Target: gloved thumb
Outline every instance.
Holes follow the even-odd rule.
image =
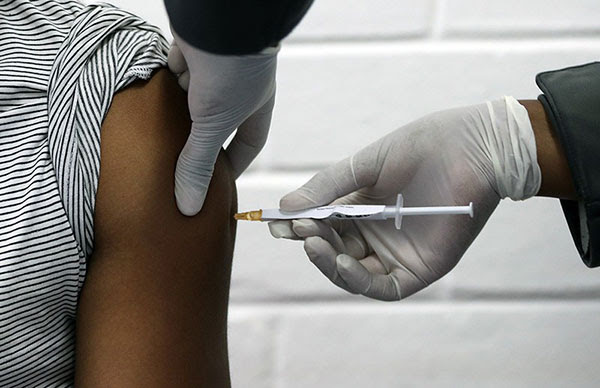
[[[378,175],[378,168],[380,168],[380,163],[377,153],[373,153],[370,147],[362,150],[354,156],[345,159],[321,171],[314,176],[306,183],[296,190],[285,195],[280,201],[280,209],[287,211],[294,211],[328,204],[339,198],[355,191],[363,187],[374,184]]]
[[[174,40],[170,49],[168,56],[168,66],[171,72],[175,74],[178,78],[178,82],[181,88],[187,91],[189,88],[190,78],[190,74],[188,66],[184,56],[181,50]]]

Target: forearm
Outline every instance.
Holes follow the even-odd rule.
[[[542,180],[540,189],[537,195],[542,196],[553,197],[565,199],[577,199],[577,195],[573,184],[573,180],[564,151],[560,142],[548,119],[542,104],[536,100],[522,100],[518,101],[527,109],[532,126],[536,141],[537,154],[537,158],[542,174]]]

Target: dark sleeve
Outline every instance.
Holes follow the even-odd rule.
[[[571,233],[577,248],[585,264],[590,267],[600,266],[600,61],[579,66],[559,70],[544,72],[537,75],[536,81],[543,93],[539,98],[545,109],[564,149],[573,178],[579,201],[560,200]]]
[[[217,54],[234,55],[244,55],[258,52],[269,46],[275,46],[292,31],[306,13],[313,0],[165,0],[165,4],[170,20],[172,29],[189,43],[203,50]]]

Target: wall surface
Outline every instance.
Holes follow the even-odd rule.
[[[346,294],[331,284],[307,261],[301,243],[271,239],[265,224],[239,223],[230,304],[230,348],[233,381],[235,387],[364,387],[599,386],[600,372],[595,363],[600,347],[600,271],[585,268],[578,256],[556,199],[536,198],[523,202],[503,201],[461,262],[450,274],[411,299],[389,305]],[[284,44],[279,59],[277,104],[270,137],[262,154],[238,182],[240,210],[276,206],[280,197],[303,182],[320,168],[346,156],[388,132],[428,112],[512,95],[518,98],[536,98],[539,92],[533,79],[538,72],[597,60],[600,56],[600,1],[505,0],[498,2],[470,0],[316,0],[305,19]],[[168,23],[161,0],[121,0],[112,2],[140,14],[168,32]]]

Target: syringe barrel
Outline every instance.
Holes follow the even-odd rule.
[[[396,214],[396,207],[394,206],[386,206],[383,211],[382,215],[384,219],[395,218]]]
[[[412,215],[429,215],[450,214],[448,215],[457,214],[472,214],[471,206],[439,206],[435,207],[413,207],[401,208],[399,212],[401,216]],[[396,214],[396,206],[386,206],[384,212],[385,218],[394,218]]]

